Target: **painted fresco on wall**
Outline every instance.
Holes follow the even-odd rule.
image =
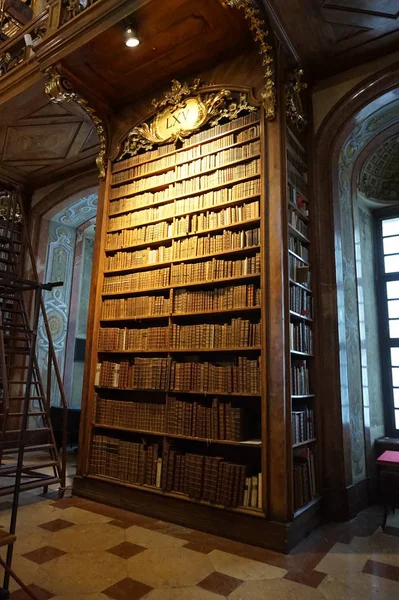
[[[49,240],[45,271],[45,281],[63,281],[63,286],[56,288],[51,292],[45,292],[44,299],[56,354],[61,374],[64,375],[65,361],[70,309],[71,295],[78,227],[87,221],[95,217],[97,213],[97,194],[91,194],[76,202],[59,213],[50,221],[49,232]],[[47,379],[48,342],[42,321],[39,326],[38,339],[38,359],[44,382]],[[86,269],[86,278],[81,286],[84,296],[83,306],[87,313],[91,271],[90,266],[90,274]],[[59,405],[60,400],[53,375],[51,405]],[[87,316],[82,319],[82,330],[85,336]],[[87,261],[92,260],[92,253],[88,252]],[[71,403],[71,398],[67,397],[68,403]]]

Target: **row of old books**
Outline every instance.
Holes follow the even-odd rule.
[[[243,506],[247,473],[247,469],[245,465],[230,463],[221,457],[205,456],[199,454],[183,453],[175,449],[171,443],[163,442],[161,487],[164,491],[183,493],[196,500],[200,500],[228,507]]]
[[[303,160],[297,156],[296,152],[292,150],[291,146],[293,145],[291,139],[290,142],[287,146],[288,160],[289,166],[293,168],[296,172],[301,174],[301,180],[307,184],[308,178],[306,163],[306,156]]]
[[[260,307],[260,287],[252,284],[229,286],[204,290],[188,290],[183,288],[175,290],[173,296],[173,302],[166,296],[162,295],[142,296],[127,298],[103,299],[101,319],[136,318],[171,314],[211,312],[242,308]]]
[[[113,319],[128,318],[143,317],[169,314],[171,311],[171,300],[167,297],[163,295],[153,295],[151,296],[146,295],[142,296],[126,298],[104,299],[102,305],[101,319]]]
[[[105,277],[103,285],[103,293],[119,293],[140,291],[144,289],[156,289],[168,286],[170,282],[170,268],[167,267],[162,269],[157,269],[135,273]]]
[[[216,152],[191,161],[181,163],[177,168],[177,178],[179,179],[194,176],[202,172],[223,167],[233,162],[253,157],[260,154],[261,150],[260,140],[240,146],[235,146],[222,151]]]
[[[316,477],[315,466],[315,461],[313,452],[307,447],[294,449],[294,507],[296,511],[305,506],[315,498],[317,497]]]
[[[157,149],[141,153],[127,159],[119,161],[113,164],[112,171],[114,173],[121,170],[127,169],[138,164],[151,161],[157,158],[175,151],[175,144],[170,144],[166,145],[160,145]]]
[[[249,248],[260,245],[260,228],[248,229],[250,230],[232,231],[226,230],[224,233],[204,236],[192,236],[179,240],[173,241],[171,245],[167,246],[159,246],[156,248],[145,248],[135,251],[121,251],[111,255],[107,255],[105,259],[105,270],[119,270],[156,264],[158,263],[182,260],[189,260],[197,257],[210,255],[233,250]]]
[[[144,248],[136,251],[124,252],[116,252],[115,254],[106,256],[104,265],[105,271],[112,270],[121,270],[144,266],[152,265],[164,262],[170,262],[173,258],[173,250],[172,246],[160,246],[156,248]]]
[[[167,440],[163,441],[162,459],[160,455],[159,445],[129,442],[102,435],[93,435],[90,463],[90,472],[95,475],[113,478],[123,482],[144,486],[146,485],[159,488],[166,492],[174,492],[184,494],[195,500],[200,500],[228,507],[246,506],[256,508],[261,508],[261,480],[260,474],[247,478],[247,469],[245,465],[228,462],[225,458],[178,452]]]
[[[133,182],[115,187],[110,189],[110,199],[120,198],[126,195],[132,195],[140,193],[144,191],[154,189],[158,187],[166,186],[175,181],[175,170],[170,170],[161,174],[149,176],[135,180]]]
[[[175,215],[183,214],[199,210],[215,207],[221,207],[225,204],[231,202],[236,202],[252,196],[260,195],[260,179],[258,177],[233,185],[230,187],[224,187],[218,190],[213,190],[197,196],[190,196],[186,198],[176,200],[175,205]]]
[[[238,318],[233,318],[230,322],[224,323],[206,323],[187,325],[172,324],[171,331],[171,349],[195,349],[235,348],[260,346],[261,342],[261,326],[260,322],[253,322],[246,319]]]
[[[248,256],[243,259],[227,260],[219,259],[215,259],[193,263],[184,263],[171,266],[171,285],[188,285],[189,283],[206,282],[222,279],[234,278],[243,276],[260,274],[260,253],[253,256]]]
[[[131,168],[113,174],[112,179],[112,184],[117,184],[129,179],[145,176],[155,172],[175,166],[175,153],[159,158],[161,159],[142,163],[136,166],[132,166]]]
[[[131,361],[114,362],[106,361],[97,364],[95,378],[95,385],[102,387],[126,389],[156,389],[165,390],[168,386],[170,367],[170,360],[166,358],[144,358],[136,357]]]
[[[302,322],[291,322],[289,326],[290,340],[290,350],[312,354],[313,352],[313,334],[312,330],[306,323]]]
[[[142,244],[161,240],[173,237],[173,224],[167,221],[161,221],[161,222],[132,229],[125,229],[118,233],[107,233],[106,238],[106,244],[105,249],[110,250]]]
[[[213,398],[211,407],[203,405],[197,402],[190,402],[179,400],[169,396],[166,401],[166,432],[181,435],[211,440],[242,441],[244,438],[244,411],[242,407],[233,407],[231,402],[225,402],[221,401],[217,398]]]
[[[96,424],[101,424],[113,427],[118,427],[128,429],[133,429],[143,431],[150,431],[162,433],[166,433],[166,404],[162,404],[147,402],[123,401],[101,398],[96,394],[95,419]]]
[[[305,290],[299,287],[294,285],[290,285],[289,293],[290,299],[290,310],[291,310],[301,315],[311,318],[313,317],[313,297]]]
[[[238,393],[243,394],[260,394],[260,359],[250,359],[239,356],[228,361],[211,362],[171,362],[171,373],[170,386],[171,390],[183,391],[204,392]]]
[[[292,410],[292,444],[294,445],[302,443],[315,437],[314,418],[314,413],[313,409],[306,407],[299,410]]]
[[[99,351],[142,351],[164,349],[169,348],[169,327],[151,327],[143,329],[121,328],[100,328],[99,332],[98,345]]]
[[[293,209],[289,206],[289,217],[288,221],[291,226],[297,231],[298,231],[307,238],[309,235],[309,228],[307,224],[306,224],[298,213],[298,211]]]
[[[260,124],[255,124],[244,129],[215,139],[210,142],[197,145],[188,150],[182,149],[176,153],[177,164],[188,162],[224,149],[235,144],[239,144],[260,136]]]
[[[193,236],[180,240],[174,241],[172,245],[173,251],[173,260],[183,260],[195,258],[197,256],[201,256],[234,250],[248,248],[260,245],[260,228],[248,229],[250,230],[233,231],[225,230],[224,233],[204,236]]]
[[[224,184],[230,183],[242,178],[258,175],[260,172],[260,159],[254,159],[249,162],[229,167],[222,168],[213,172],[208,175],[201,175],[177,182],[174,187],[175,189],[176,196],[182,196]]]
[[[174,236],[190,234],[217,228],[227,226],[245,221],[259,218],[259,201],[255,201],[232,206],[230,206],[224,209],[216,211],[207,211],[202,213],[175,218],[173,232]]]
[[[186,148],[192,145],[198,144],[215,137],[253,123],[260,120],[260,110],[255,110],[246,115],[220,125],[216,125],[208,129],[203,130],[187,138],[183,142],[183,148]]]
[[[301,185],[299,186],[303,185],[303,181],[296,174],[291,171],[289,175],[290,182],[288,187],[289,193],[289,199],[292,204],[297,208],[299,216],[304,216],[302,217],[308,218],[308,203],[306,199],[302,193],[298,191],[298,190],[294,184],[297,179]]]
[[[255,307],[260,306],[260,289],[258,285],[252,284],[243,284],[245,285],[228,286],[204,290],[194,290],[178,289],[174,291],[173,300],[173,313],[198,312],[208,312],[240,308]]]
[[[301,260],[289,254],[289,277],[290,279],[307,287],[310,287],[310,271],[308,266],[304,264]]]
[[[173,397],[168,397],[165,404],[146,402],[123,401],[103,398],[96,395],[95,424],[142,431],[149,431],[160,434],[168,434],[200,438],[209,440],[242,441],[244,437],[244,411],[242,407],[233,407],[231,402],[223,402],[217,398],[213,398],[211,407],[197,402],[180,401]]]
[[[162,465],[162,461],[159,456],[159,447],[157,443],[152,445],[123,441],[116,438],[101,435],[93,435],[90,463],[90,472],[96,475],[100,475],[117,479],[121,481],[139,485],[147,485],[160,487]]]
[[[291,234],[289,237],[289,249],[302,258],[307,262],[309,262],[309,248],[307,247],[294,237]]]
[[[183,263],[159,269],[105,277],[103,284],[103,294],[124,293],[132,293],[146,289],[155,289],[169,286],[184,285],[191,283],[206,283],[210,281],[260,274],[260,253],[253,256],[248,256],[243,259],[227,260],[214,258],[210,260],[193,263]]]
[[[310,395],[309,376],[309,372],[308,367],[306,361],[292,361],[291,368],[291,393],[294,395]]]
[[[132,212],[129,212],[120,216],[111,217],[109,221],[109,231],[111,231],[140,226],[152,221],[163,219],[168,219],[174,216],[175,208],[173,203],[168,203]]]
[[[174,190],[173,186],[168,186],[166,189],[155,192],[146,192],[142,194],[130,197],[117,199],[115,199],[109,203],[109,215],[113,215],[122,212],[139,210],[157,204],[167,203],[174,199]]]
[[[215,206],[219,206],[225,203],[242,200],[248,197],[260,194],[260,181],[258,176],[254,178],[228,187],[224,187],[218,190],[211,190],[205,193],[176,200],[174,204],[175,208],[175,215],[183,214],[197,210],[211,208]],[[168,186],[165,190],[154,192],[149,192],[131,197],[117,199],[110,202],[110,209],[109,214],[112,215],[120,212],[135,211],[156,204],[163,203],[169,203],[174,199],[175,191],[173,186]]]
[[[124,389],[152,389],[167,390],[169,385],[171,390],[195,392],[254,394],[260,394],[260,359],[250,359],[243,357],[234,357],[230,361],[198,362],[176,362],[166,358],[144,358],[136,357],[132,360],[116,362],[104,361],[97,364],[95,379],[95,386]]]

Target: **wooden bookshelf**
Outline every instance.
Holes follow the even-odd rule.
[[[174,147],[170,145],[113,163],[109,180],[99,285],[101,298],[98,333],[94,349],[97,367],[91,390],[93,410],[90,421],[90,439],[87,466],[88,477],[103,481],[114,481],[123,486],[246,515],[264,516],[266,496],[262,450],[265,439],[260,423],[265,400],[262,394],[262,358],[265,341],[261,321],[264,309],[261,230],[264,211],[261,134],[263,129],[259,111],[241,114],[237,119],[198,131]],[[140,427],[132,424],[136,418],[142,419]]]
[[[308,168],[308,160],[305,142],[299,140],[304,136],[294,130],[294,126],[288,121],[286,138],[287,158],[287,228],[289,273],[288,288],[290,334],[291,388],[290,402],[291,412],[292,480],[292,517],[297,518],[309,510],[315,509],[319,502],[318,483],[316,422],[317,412],[317,399],[314,393],[314,379],[312,375],[313,363],[315,359],[313,334],[314,326],[314,303],[311,282],[314,275],[311,263],[312,250],[311,239],[311,208],[307,174]]]

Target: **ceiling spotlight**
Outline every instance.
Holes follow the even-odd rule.
[[[140,40],[138,36],[137,32],[132,26],[128,25],[125,30],[125,44],[129,47],[135,47],[139,45],[140,44]]]

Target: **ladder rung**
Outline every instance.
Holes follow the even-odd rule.
[[[53,477],[47,476],[49,477],[43,477],[33,482],[21,483],[20,491],[26,491],[51,485],[61,483],[61,479],[58,477]],[[0,497],[6,496],[12,494],[14,491],[14,485],[11,485],[0,489]]]
[[[54,449],[56,448],[54,444],[40,444],[42,445],[37,445],[25,446],[24,449],[24,453],[28,452],[32,452],[50,449]],[[3,451],[3,455],[17,454],[18,450],[19,449],[10,448],[8,449],[4,449]]]
[[[36,412],[28,412],[28,416],[43,416],[47,414],[46,412],[38,411]],[[24,413],[20,412],[18,413],[8,413],[7,417],[22,417]]]
[[[48,468],[49,467],[58,465],[58,461],[50,461],[41,463],[33,464],[29,466],[26,466],[21,469],[21,472],[25,473],[29,473],[30,471],[34,471],[38,469]],[[17,471],[17,465],[12,465],[7,467],[0,467],[0,477],[6,474],[11,474]]]
[[[23,400],[25,399],[25,395],[16,395],[12,396],[9,396],[8,400]],[[30,402],[32,400],[44,400],[46,399],[42,396],[30,396],[29,398]]]
[[[29,433],[42,433],[51,431],[50,427],[44,427],[46,428],[29,429],[24,430]],[[6,430],[6,434],[17,434],[21,433],[21,429],[17,429],[13,430]]]

